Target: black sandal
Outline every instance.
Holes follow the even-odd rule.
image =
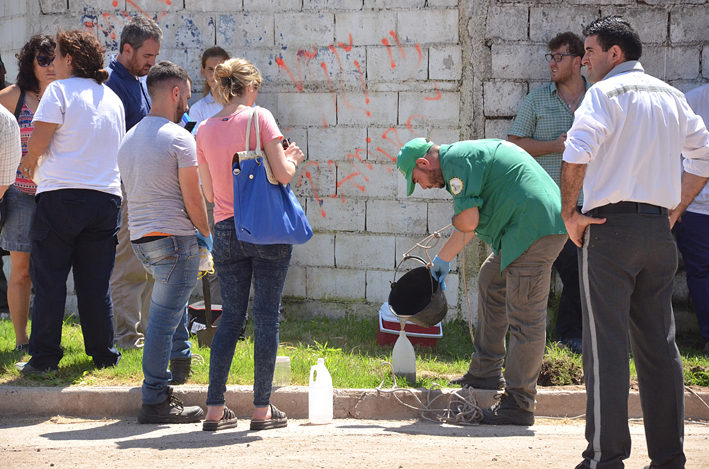
[[[271,419],[266,419],[256,420],[252,419],[250,425],[250,430],[256,431],[280,428],[287,427],[287,417],[285,413],[277,409],[274,405],[270,404],[271,412]]]
[[[221,419],[217,421],[211,420],[205,420],[203,423],[203,431],[215,431],[237,427],[237,418],[234,412],[225,406],[224,408],[223,415]]]

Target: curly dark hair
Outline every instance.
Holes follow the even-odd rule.
[[[43,55],[53,57],[55,52],[56,42],[51,36],[45,35],[33,35],[30,39],[15,56],[18,61],[18,67],[19,71],[16,79],[16,83],[22,90],[33,92],[39,92],[40,85],[35,75],[34,68],[34,60],[37,55]]]
[[[559,48],[565,45],[568,46],[568,52],[582,58],[584,54],[584,44],[580,37],[569,31],[559,34],[549,41],[548,45],[548,49],[550,52]]]
[[[108,79],[109,74],[103,67],[103,50],[101,45],[95,37],[88,33],[80,30],[64,31],[60,30],[57,36],[57,42],[61,56],[72,55],[73,75],[77,77],[94,79],[97,83],[101,84]]]

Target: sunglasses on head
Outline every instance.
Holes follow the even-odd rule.
[[[38,55],[37,57],[36,55],[37,64],[41,67],[46,67],[50,66],[53,62],[54,61],[54,57],[53,57]]]

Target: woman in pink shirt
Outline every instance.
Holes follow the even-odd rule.
[[[253,321],[255,326],[254,339],[254,411],[250,429],[257,430],[286,427],[287,415],[270,404],[273,374],[279,341],[278,309],[292,252],[292,244],[254,244],[238,240],[234,220],[232,162],[234,154],[246,149],[246,129],[262,79],[256,67],[244,59],[227,60],[215,68],[217,84],[214,94],[215,100],[224,105],[223,110],[200,124],[196,135],[199,168],[205,197],[214,204],[214,246],[212,252],[221,290],[223,313],[211,347],[210,374],[207,402],[208,410],[203,426],[204,430],[216,430],[235,427],[237,422],[235,414],[225,406],[224,394],[236,343],[245,319],[252,279],[254,283]],[[296,173],[297,166],[304,158],[302,151],[293,143],[285,151],[281,144],[282,135],[272,114],[267,109],[259,108],[258,116],[261,144],[276,179],[283,184],[288,184]],[[256,132],[252,127],[248,146],[250,150],[257,149]]]

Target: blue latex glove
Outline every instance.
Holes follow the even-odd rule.
[[[198,245],[204,247],[210,252],[212,251],[213,243],[213,238],[211,234],[207,237],[206,237],[197,231],[196,234]]]
[[[430,271],[433,278],[439,282],[441,286],[442,290],[446,291],[446,287],[444,279],[448,274],[450,270],[450,262],[445,261],[436,256],[433,261],[433,265]]]

